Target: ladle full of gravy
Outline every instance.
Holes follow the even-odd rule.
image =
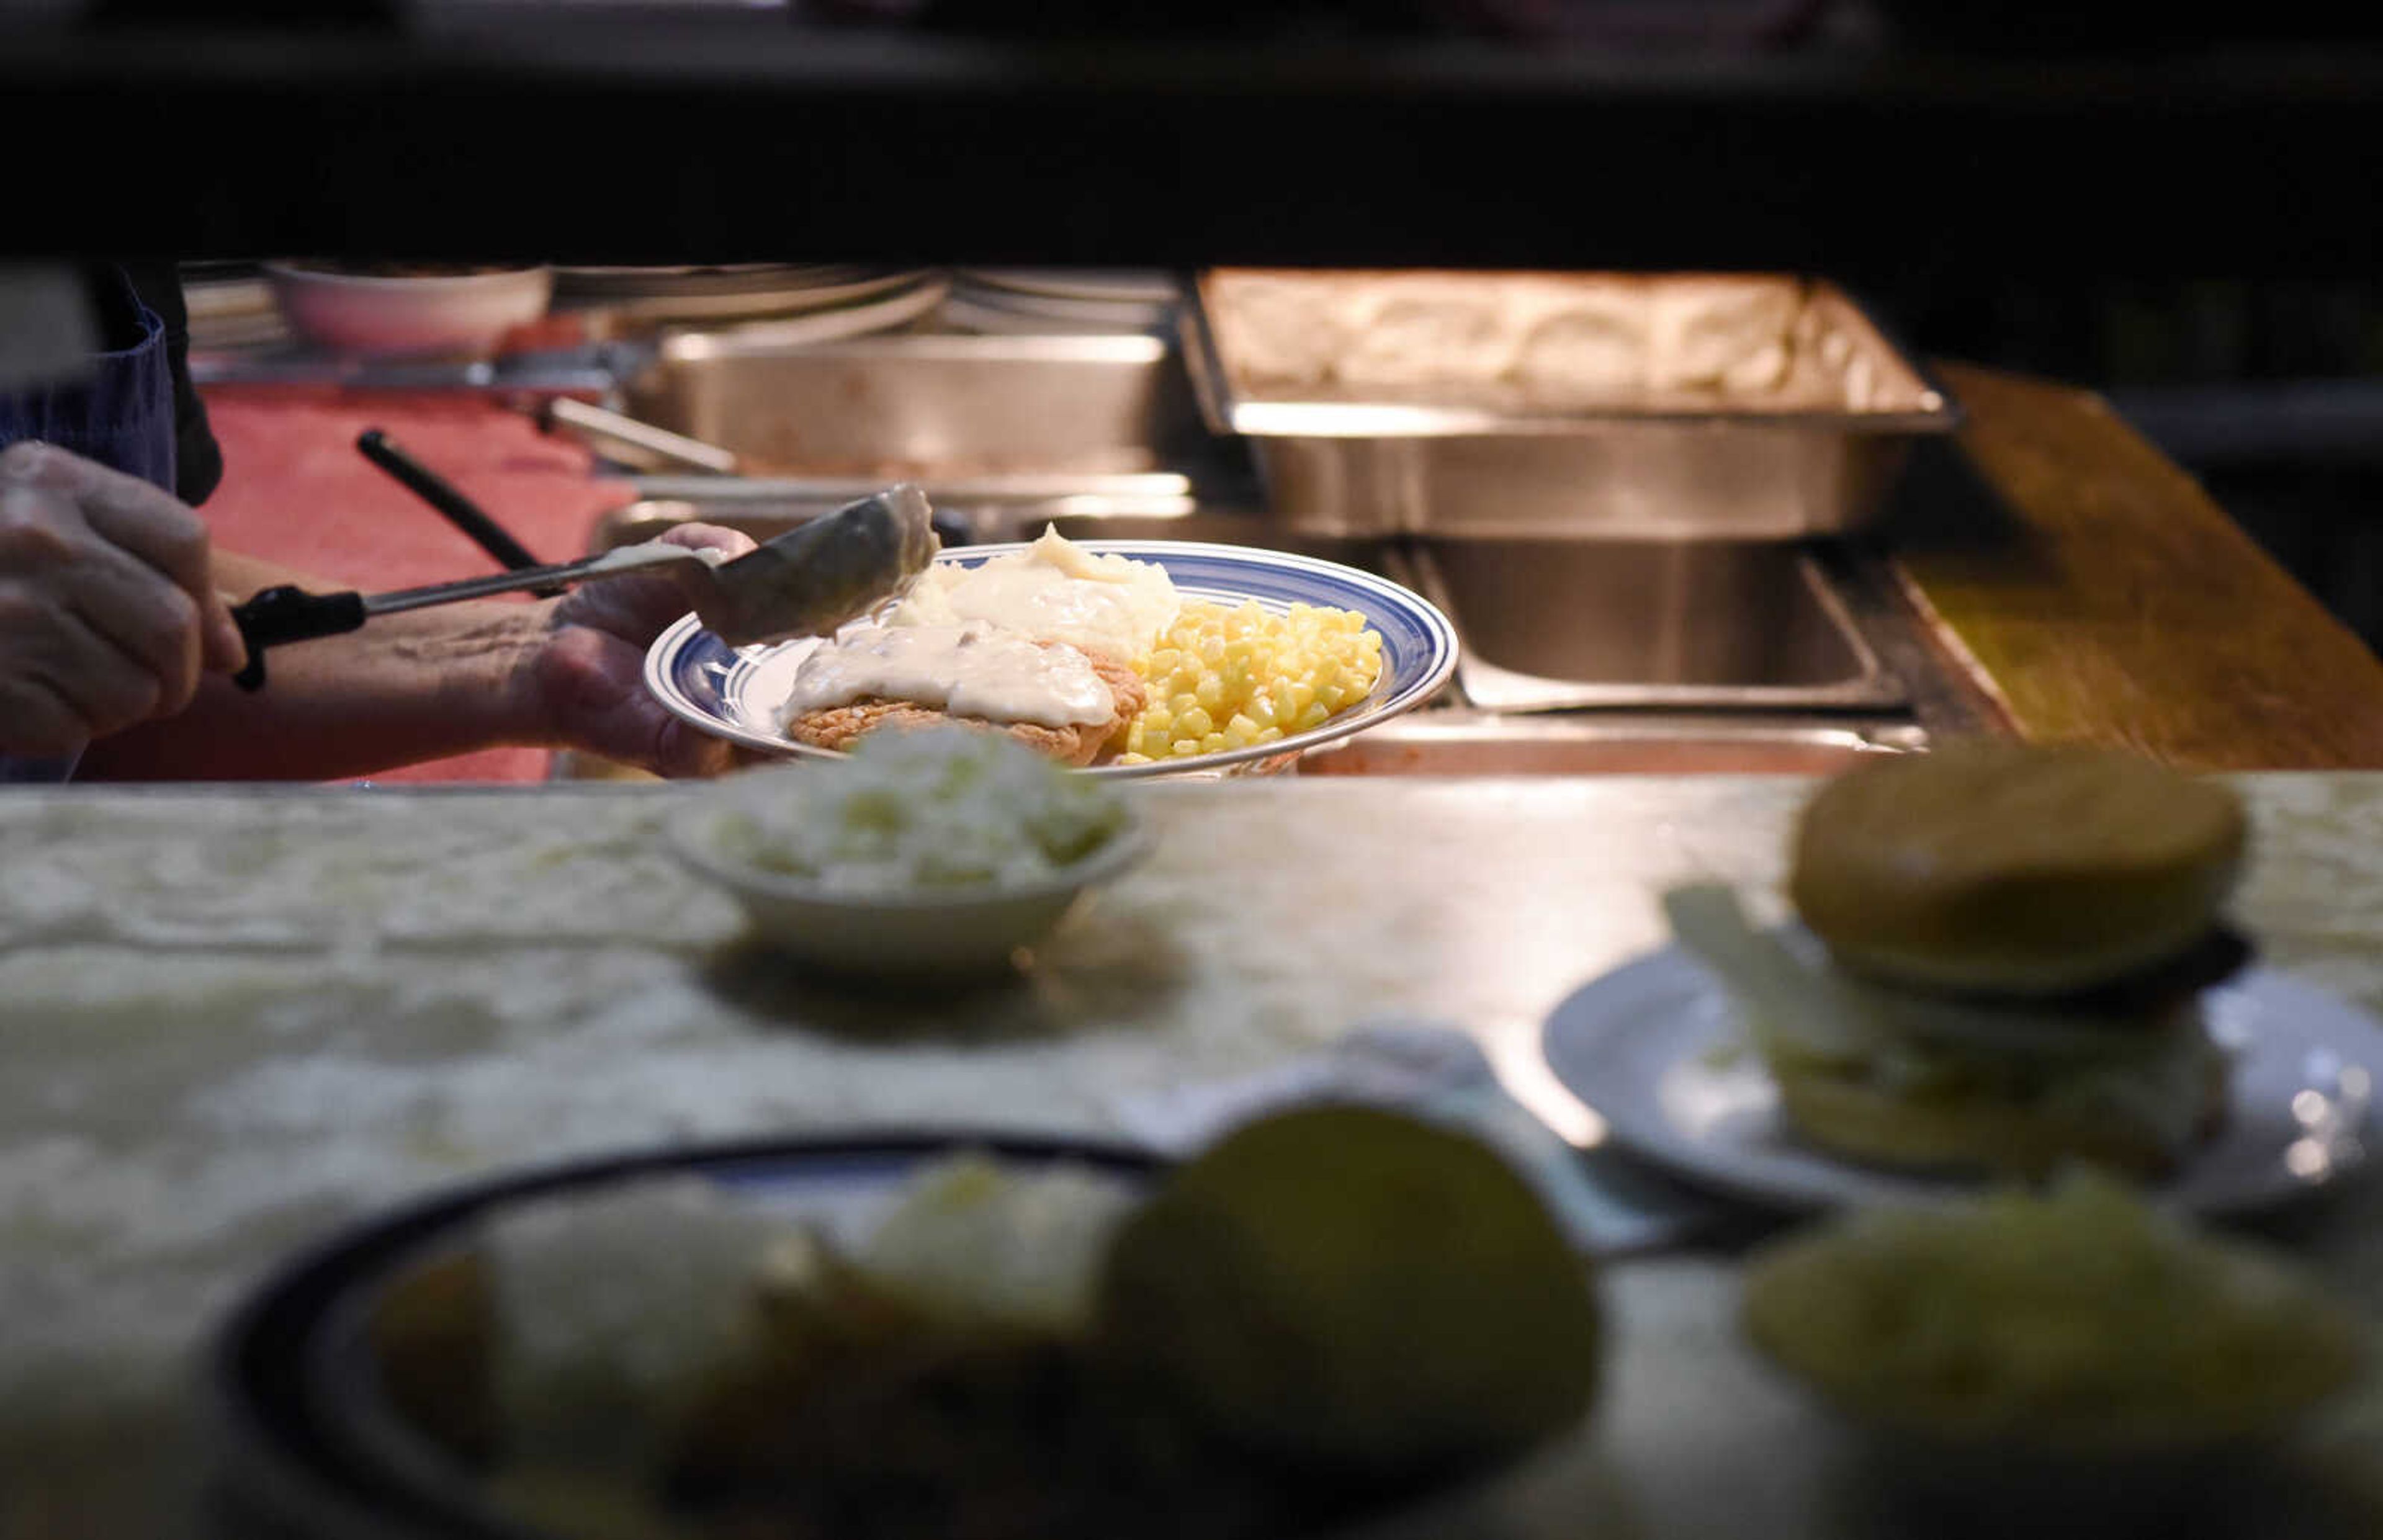
[[[265,590],[232,610],[249,649],[248,664],[236,678],[244,689],[260,689],[265,682],[263,652],[268,647],[357,630],[374,616],[505,593],[664,570],[702,576],[687,585],[697,615],[706,626],[734,647],[831,632],[904,592],[939,548],[928,499],[917,487],[903,483],[773,537],[743,555],[725,559],[721,552],[655,542],[625,547],[588,559],[377,595],[355,593],[312,594],[289,586]]]

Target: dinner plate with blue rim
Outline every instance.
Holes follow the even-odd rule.
[[[472,1473],[379,1400],[377,1381],[354,1374],[357,1325],[396,1281],[425,1261],[451,1251],[490,1218],[655,1178],[700,1177],[741,1205],[835,1234],[854,1234],[879,1221],[922,1166],[969,1152],[1019,1170],[1067,1165],[1134,1188],[1148,1183],[1164,1166],[1156,1157],[1124,1144],[960,1130],[800,1139],[760,1138],[607,1154],[479,1177],[357,1219],[280,1263],[219,1323],[204,1358],[204,1392],[216,1465],[208,1534],[305,1534],[338,1540],[555,1540],[510,1518],[490,1502]]]
[[[1372,692],[1315,728],[1267,744],[1140,765],[1095,764],[1084,773],[1121,779],[1264,770],[1291,761],[1301,754],[1376,726],[1423,704],[1446,686],[1455,668],[1459,647],[1454,627],[1434,605],[1394,582],[1348,566],[1302,555],[1221,545],[1162,540],[1089,540],[1076,543],[1085,551],[1153,563],[1163,569],[1181,597],[1237,606],[1248,600],[1278,614],[1297,604],[1355,610],[1382,639],[1382,669]],[[835,758],[835,752],[796,744],[780,728],[776,715],[803,660],[820,643],[810,638],[739,648],[730,647],[689,613],[662,633],[648,649],[644,673],[647,688],[673,713],[709,733],[778,757]],[[938,553],[937,562],[968,568],[1028,548],[1020,543],[955,548]]]

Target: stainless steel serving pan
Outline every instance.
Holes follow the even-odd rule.
[[[1848,296],[1828,283],[1780,276],[1461,273],[1218,269],[1200,274],[1184,312],[1185,353],[1199,403],[1211,426],[1252,441],[1273,516],[1299,529],[1350,535],[1418,534],[1451,538],[1769,540],[1846,531],[1872,515],[1915,438],[1949,431],[1959,420],[1956,403]]]
[[[1507,713],[1651,708],[1743,710],[1896,708],[1908,702],[1908,689],[1883,662],[1811,554],[1791,544],[1705,541],[1503,542],[1442,538],[1401,543],[1397,575],[1450,614],[1463,640],[1457,684],[1471,706]]]
[[[1170,340],[1154,336],[983,336],[895,334],[828,342],[788,341],[766,326],[719,333],[685,333],[665,338],[624,388],[625,409],[635,417],[775,466],[881,481],[887,477],[945,481],[1031,473],[1139,473],[1170,469],[1207,439]]]

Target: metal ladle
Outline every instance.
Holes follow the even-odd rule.
[[[248,649],[248,661],[234,682],[252,692],[265,684],[264,650],[269,647],[352,632],[372,617],[511,592],[675,568],[701,572],[710,580],[698,590],[693,608],[705,625],[733,646],[828,634],[903,590],[926,566],[939,547],[927,498],[917,487],[905,484],[886,489],[775,537],[732,560],[718,552],[651,542],[571,562],[519,569],[471,579],[375,595],[353,592],[314,594],[290,585],[265,589],[231,610]]]

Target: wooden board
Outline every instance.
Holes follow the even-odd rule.
[[[2383,768],[2383,663],[2228,517],[2196,483],[2089,392],[1972,367],[1945,365],[1937,371],[1969,414],[1955,452],[1921,456],[1884,530],[1910,593],[1946,654],[1994,700],[2021,737],[2130,746],[2193,770]]]

